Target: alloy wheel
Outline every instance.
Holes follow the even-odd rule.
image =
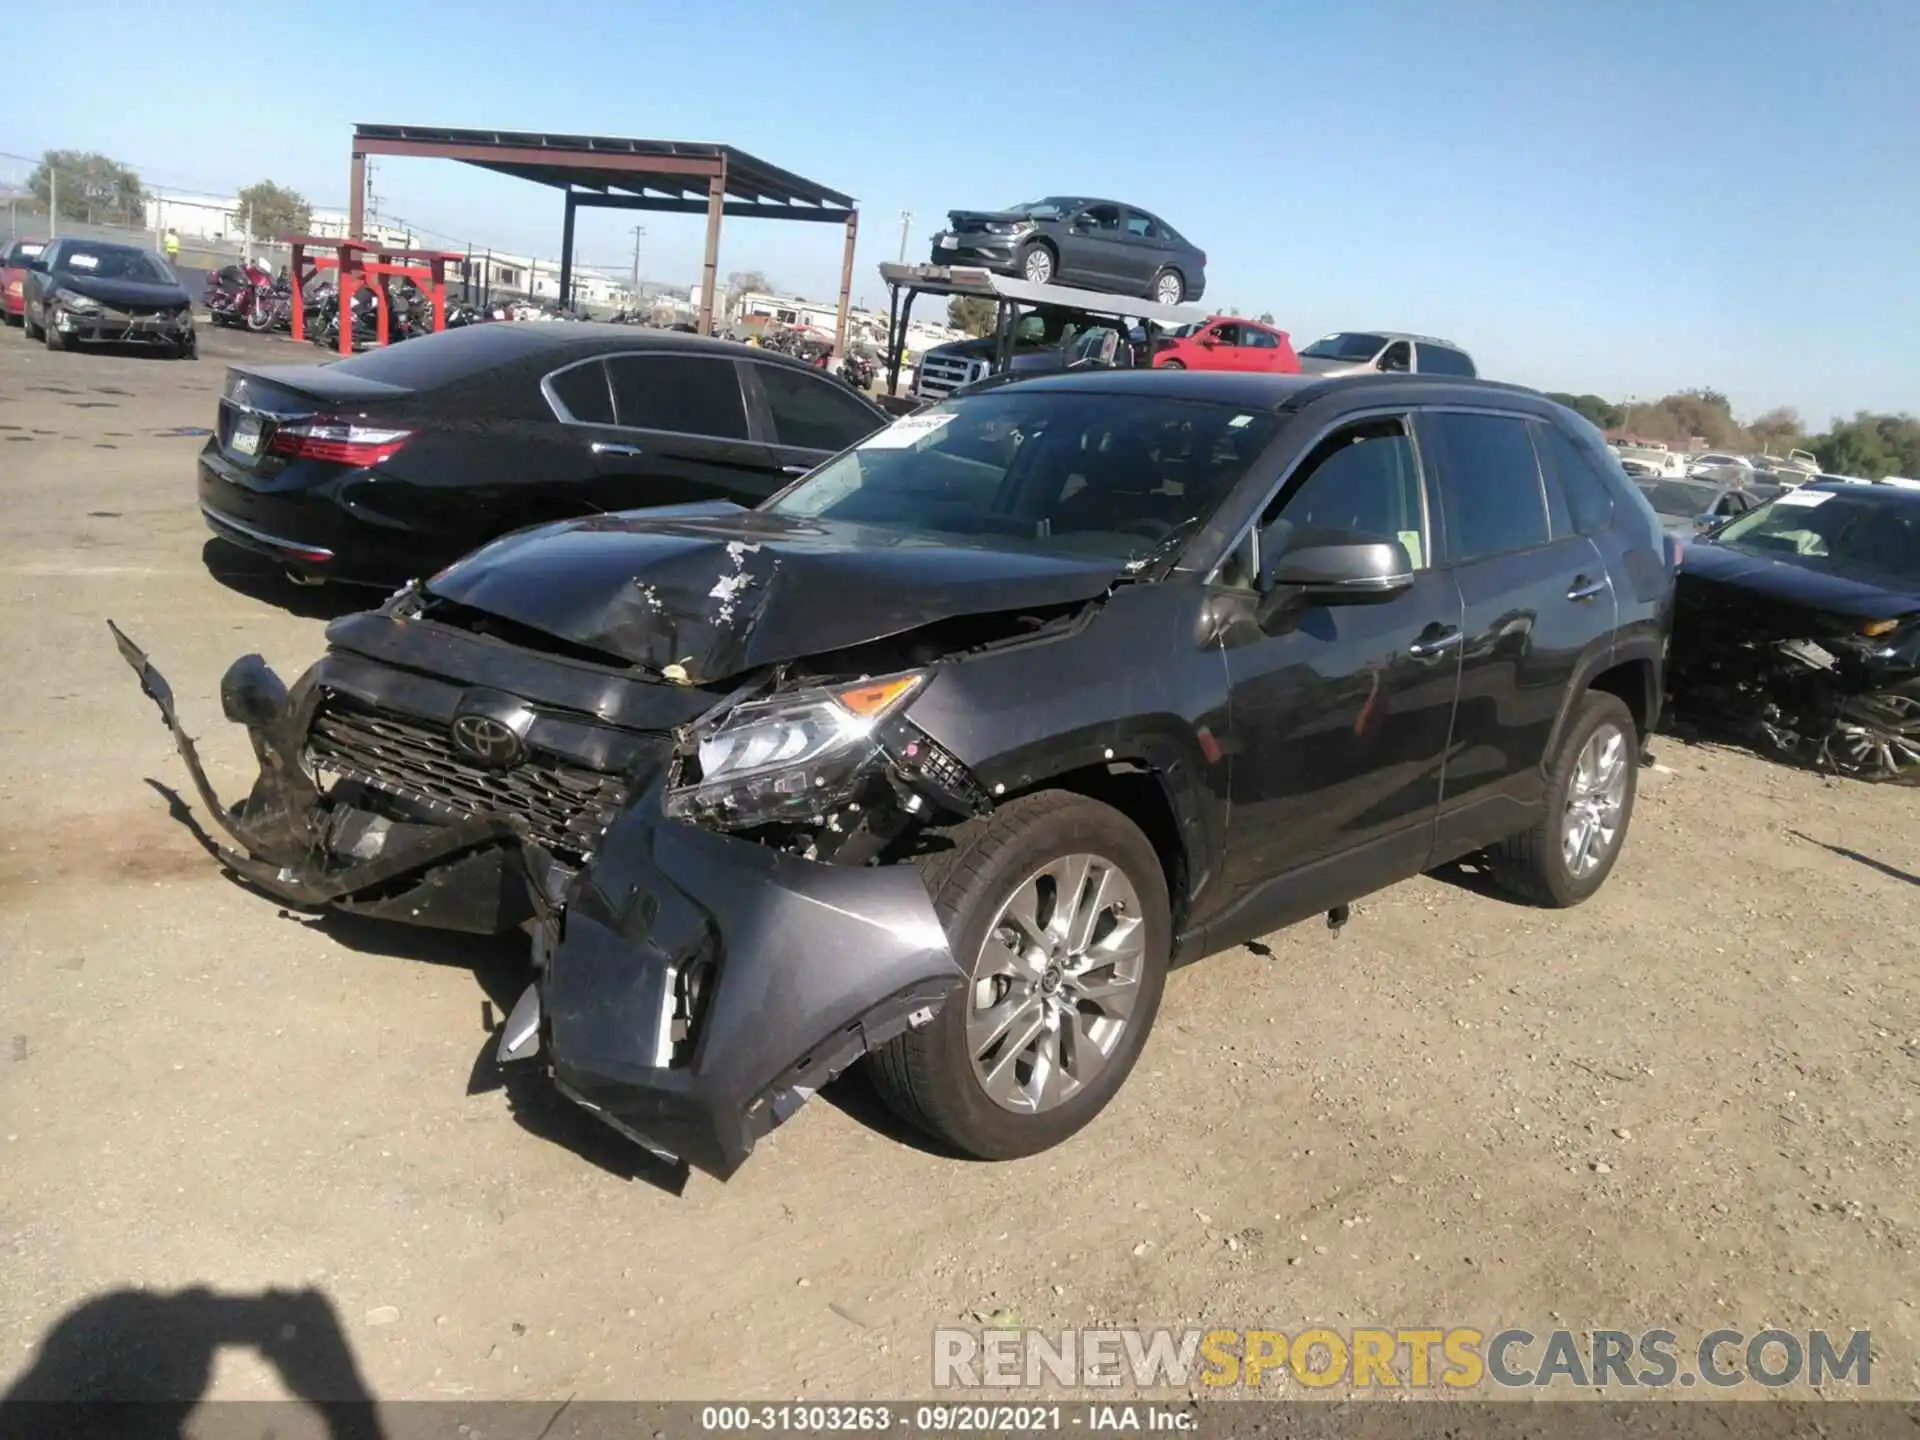
[[[1015,888],[990,925],[974,967],[965,1027],[975,1078],[988,1097],[1004,1109],[1030,1115],[1051,1111],[1083,1090],[1105,1067],[1131,1020],[1146,962],[1143,908],[1132,882],[1114,862],[1094,854],[1073,854],[1049,862]]]
[[[1562,830],[1562,855],[1569,875],[1576,880],[1586,879],[1608,859],[1619,839],[1627,786],[1629,757],[1627,737],[1617,725],[1604,724],[1596,728],[1581,749],[1567,792]]]
[[[1827,754],[1838,771],[1854,778],[1877,780],[1920,778],[1920,698],[1896,692],[1884,692],[1855,698],[1846,703],[1827,740]]]
[[[1027,253],[1023,263],[1023,273],[1027,282],[1035,284],[1047,284],[1052,280],[1054,266],[1051,252],[1042,246],[1037,246]]]
[[[1178,305],[1183,297],[1183,283],[1177,274],[1169,273],[1159,277],[1155,287],[1155,298],[1157,302],[1166,305]]]

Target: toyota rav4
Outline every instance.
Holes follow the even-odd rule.
[[[751,511],[720,503],[566,521],[509,535],[330,630],[327,654],[290,689],[247,656],[222,681],[225,714],[248,729],[262,766],[251,796],[230,810],[216,800],[160,674],[127,636],[114,633],[173,734],[237,874],[283,901],[470,931],[528,930],[534,981],[498,1037],[502,1061],[544,1067],[564,1093],[640,1143],[722,1176],[836,1072],[866,1057],[880,1092],[905,1116],[965,1154],[1010,1158],[1062,1142],[1107,1105],[1142,1053],[1170,966],[1240,943],[1471,853],[1521,898],[1562,907],[1591,897],[1616,863],[1633,813],[1637,764],[1660,701],[1674,562],[1656,517],[1588,423],[1532,391],[1474,381],[1091,370],[1007,384],[898,420]]]

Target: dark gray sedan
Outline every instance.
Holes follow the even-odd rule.
[[[1141,297],[1171,305],[1199,300],[1204,292],[1206,255],[1159,217],[1135,206],[1087,197],[1055,196],[991,211],[959,210],[949,211],[950,227],[934,236],[931,259],[934,264],[980,267],[1038,284],[1060,284]]]

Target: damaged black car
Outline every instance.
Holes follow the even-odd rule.
[[[1673,719],[1706,732],[1727,734],[1769,753],[1864,780],[1920,783],[1920,492],[1894,486],[1815,482],[1790,491],[1686,546],[1680,572],[1669,674]]]
[[[222,681],[225,714],[248,729],[261,769],[250,797],[228,810],[211,790],[163,678],[130,638],[114,632],[223,829],[230,869],[282,901],[460,930],[529,932],[536,978],[499,1034],[500,1059],[545,1068],[562,1092],[647,1148],[723,1177],[829,1078],[864,1057],[890,1105],[961,1152],[998,1159],[1046,1149],[1089,1123],[1127,1078],[1152,1027],[1169,967],[1346,903],[1449,859],[1478,852],[1512,890],[1543,905],[1577,904],[1604,883],[1626,836],[1643,738],[1657,718],[1673,573],[1657,520],[1585,421],[1531,392],[1480,382],[1125,371],[1061,374],[954,399],[878,431],[752,511],[719,502],[561,522],[499,539],[370,612],[334,622],[326,655],[290,688],[249,656]]]

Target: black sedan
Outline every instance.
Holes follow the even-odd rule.
[[[434,572],[479,545],[527,524],[692,501],[727,500],[753,505],[886,423],[886,414],[820,369],[758,348],[624,326],[495,323],[461,328],[329,364],[231,368],[213,432],[199,458],[199,505],[216,535],[274,559],[299,581],[347,580],[391,584]]]
[[[1056,196],[992,211],[956,210],[949,212],[950,227],[934,236],[932,260],[936,265],[973,266],[1011,275],[1036,284],[1062,284],[1148,298],[1169,305],[1198,300],[1204,294],[1206,255],[1156,215],[1131,205],[1091,198]]]
[[[1768,750],[1864,779],[1920,782],[1920,493],[1893,486],[1812,483],[1790,491],[1683,548],[1669,672],[1675,716],[1702,728],[1728,729]]]
[[[51,241],[39,253],[26,260],[22,318],[27,339],[43,339],[48,349],[59,351],[76,342],[117,342],[157,346],[179,359],[198,355],[190,297],[161,257],[140,247],[83,239],[63,238]]]

